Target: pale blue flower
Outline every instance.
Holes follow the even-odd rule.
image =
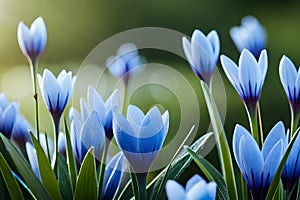
[[[1,104],[0,102],[0,132],[10,139],[15,122],[18,115],[18,111],[19,107],[17,103],[13,102],[12,103],[6,104]]]
[[[300,110],[300,71],[298,68],[298,72],[295,66],[289,58],[285,56],[283,56],[280,62],[279,69],[279,73],[281,82],[283,86],[288,99],[291,107],[294,112],[298,113]]]
[[[287,191],[291,192],[295,185],[298,181],[300,177],[300,136],[297,136],[297,137],[290,152],[281,176],[284,189]],[[285,149],[287,148],[288,140],[288,135],[286,138],[285,145]]]
[[[88,87],[87,97],[87,101],[83,100],[82,98],[80,102],[81,104],[81,111],[83,115],[91,114],[90,113],[94,110],[97,114],[101,122],[104,127],[106,136],[109,141],[111,140],[113,136],[112,125],[112,120],[113,114],[111,113],[118,111],[120,106],[120,96],[119,91],[117,88],[106,101],[105,103],[102,98],[95,89],[91,86]]]
[[[31,125],[24,117],[24,116],[19,113],[14,124],[12,131],[11,139],[15,141],[19,146],[20,148],[24,148],[26,142],[32,142],[29,132],[30,130],[33,134],[34,133],[34,129]]]
[[[213,30],[206,36],[199,30],[194,30],[190,43],[186,37],[182,37],[182,43],[185,54],[188,61],[193,71],[200,79],[204,81],[208,84],[210,84],[213,74],[216,68],[219,57],[220,51],[220,41],[217,32]]]
[[[233,138],[233,150],[236,162],[247,184],[253,199],[265,199],[271,182],[277,170],[284,152],[284,148],[287,144],[285,133],[285,129],[282,122],[278,122],[271,130],[268,135],[264,143],[261,152],[256,142],[249,132],[243,127],[239,125],[236,126],[234,131]]]
[[[138,50],[135,44],[131,43],[124,43],[119,47],[117,51],[117,55],[109,57],[106,62],[108,69],[112,75],[118,78],[123,78],[127,79],[124,81],[128,81],[129,76],[138,74],[139,73],[144,69],[144,64],[146,63],[146,59],[142,56],[139,55]]]
[[[129,162],[133,169],[137,173],[147,173],[152,163],[156,157],[162,146],[165,138],[167,134],[169,126],[169,114],[167,110],[162,116],[157,107],[153,107],[146,115],[137,107],[130,104],[127,111],[127,120],[123,115],[119,113],[114,113],[113,122],[113,129],[116,140],[120,148]]]
[[[216,183],[212,181],[212,182],[207,183],[204,179],[197,174],[188,180],[188,181],[185,188],[175,181],[173,180],[168,180],[166,184],[166,191],[168,199],[169,200],[215,200],[216,198],[216,191],[217,187]]]
[[[39,84],[42,96],[45,103],[53,118],[54,122],[58,123],[62,113],[64,110],[68,102],[71,97],[76,79],[75,75],[72,79],[72,72],[68,72],[68,73],[64,70],[61,71],[57,78],[47,69],[45,69],[43,73],[43,78],[42,76],[38,74],[38,76]]]
[[[261,51],[266,48],[266,43],[267,35],[265,30],[256,18],[252,16],[247,16],[242,19],[241,26],[239,27],[235,26],[230,29],[230,35],[237,48],[241,53],[243,49],[247,49],[254,55],[256,59],[258,59]]]
[[[123,171],[124,155],[121,151],[114,156],[112,158],[108,164],[107,164],[104,176],[102,191],[101,195],[103,200],[109,200],[113,199],[118,188],[121,182]]]
[[[58,152],[65,156],[66,156],[66,136],[63,132],[59,132],[58,139]]]
[[[267,71],[268,65],[267,51],[263,50],[260,55],[258,62],[248,49],[244,49],[240,56],[239,63],[239,67],[230,59],[224,55],[221,56],[221,62],[226,75],[229,80],[236,90],[243,101],[248,107],[256,108],[265,79]]]
[[[28,60],[35,61],[38,59],[43,52],[45,48],[47,40],[47,32],[45,23],[42,17],[37,17],[39,18],[35,19],[30,28],[30,29],[22,22],[19,23],[18,27],[18,31],[17,35],[20,48],[22,52]]]
[[[81,163],[90,147],[94,147],[95,158],[99,161],[101,160],[102,153],[105,140],[105,132],[104,127],[96,111],[94,109],[91,113],[86,112],[86,108],[81,105],[81,114],[75,108],[71,108],[70,112],[71,120],[71,141],[73,152],[78,162]]]

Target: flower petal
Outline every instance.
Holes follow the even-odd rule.
[[[265,140],[264,144],[262,148],[262,154],[265,161],[266,159],[271,151],[271,150],[278,142],[278,141],[282,140],[283,142],[283,146],[286,147],[288,142],[286,137],[285,132],[284,124],[280,121],[271,129],[271,130],[268,135],[266,139]]]
[[[197,174],[196,174],[190,178],[186,184],[185,190],[186,190],[187,193],[193,186],[199,182],[204,182],[206,185],[206,182],[202,177]]]
[[[217,62],[219,57],[220,51],[220,42],[219,37],[216,31],[214,30],[212,30],[207,36],[207,38],[211,45],[212,49],[212,55],[214,59],[215,62]]]
[[[279,67],[279,73],[281,82],[287,95],[289,100],[291,100],[295,98],[294,93],[295,84],[296,80],[297,72],[295,67],[291,60],[287,57],[285,56],[283,56],[280,62]]]
[[[166,193],[169,200],[185,200],[187,199],[186,196],[184,188],[178,183],[177,182],[172,180],[168,180],[166,184]]]

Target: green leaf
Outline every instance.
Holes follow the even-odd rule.
[[[38,165],[40,176],[45,187],[53,199],[57,199],[58,200],[62,199],[62,197],[59,189],[58,182],[56,178],[55,174],[49,162],[48,158],[45,153],[38,141],[32,133],[30,132],[33,143],[36,150]]]
[[[77,178],[77,182],[75,190],[75,199],[83,199],[96,200],[97,198],[97,187],[96,170],[94,154],[94,147],[91,147],[87,153],[83,161]]]
[[[233,168],[232,159],[229,146],[227,140],[225,132],[217,107],[208,87],[206,83],[202,81],[201,80],[201,84],[202,88],[205,98],[212,125],[214,133],[215,133],[217,143],[218,151],[221,163],[222,173],[225,179],[226,186],[228,191],[229,198],[232,200],[237,200],[238,198],[237,194],[237,190],[234,173]]]
[[[209,181],[213,181],[217,184],[218,188],[218,193],[220,197],[217,199],[228,199],[228,195],[225,182],[221,174],[216,170],[214,166],[210,164],[207,160],[200,156],[190,148],[186,146],[185,148],[194,160],[201,170],[205,175],[208,179]]]
[[[76,181],[77,174],[76,165],[72,148],[71,143],[70,136],[69,132],[70,133],[67,125],[66,118],[64,118],[64,122],[66,138],[66,151],[67,159],[68,169],[70,177],[72,187],[72,191],[75,191]]]
[[[3,177],[1,173],[0,174],[0,199],[10,200],[11,199],[7,188]]]
[[[10,195],[12,200],[15,200],[24,199],[24,198],[22,194],[21,190],[16,180],[11,172],[11,170],[8,164],[4,158],[1,152],[0,153],[0,169],[5,182]]]
[[[167,173],[167,168],[164,169],[148,186],[148,190],[151,190],[151,199],[155,198],[155,195],[158,199],[162,199],[166,197],[165,186],[166,182],[168,179],[177,180],[184,171],[188,168],[190,164],[193,160],[189,154],[186,149],[183,149],[176,157],[173,161],[170,166],[170,168]],[[192,148],[195,152],[200,153],[204,146],[213,135],[213,133],[207,133],[197,140],[191,145],[191,150]],[[160,189],[158,188],[164,188],[162,189],[158,190]]]
[[[266,200],[272,200],[277,188],[280,181],[281,175],[288,157],[294,143],[295,142],[300,130],[300,126],[293,135],[291,140],[285,152],[277,170],[273,178],[268,191],[266,198]]]
[[[49,194],[45,188],[32,170],[31,167],[24,157],[23,157],[13,144],[1,133],[0,132],[0,136],[6,147],[17,169],[20,174],[24,179],[28,187],[35,196],[36,199],[51,200],[51,198]]]
[[[73,198],[73,193],[71,184],[70,179],[70,177],[68,173],[68,166],[66,161],[64,157],[60,154],[58,154],[58,179],[60,190],[64,200],[72,200]]]

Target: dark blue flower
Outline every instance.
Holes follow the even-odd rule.
[[[252,16],[247,16],[242,19],[241,26],[239,27],[232,27],[230,30],[230,35],[237,48],[241,53],[243,49],[247,49],[254,55],[256,59],[258,59],[261,51],[266,48],[266,43],[267,35],[265,30],[256,18]]]
[[[32,141],[29,132],[30,130],[33,134],[34,132],[34,130],[30,123],[24,118],[24,116],[19,113],[14,124],[12,131],[11,139],[15,141],[19,146],[21,148],[25,148],[25,144],[26,142],[30,142]]]
[[[260,55],[258,62],[256,60],[249,50],[244,49],[240,56],[239,63],[239,67],[230,59],[224,55],[221,56],[221,61],[222,65],[227,77],[238,93],[241,98],[248,107],[256,107],[258,101],[260,97],[261,90],[263,86],[267,71],[268,65],[268,61],[267,54],[266,50],[263,50]]]
[[[284,152],[284,148],[287,144],[285,133],[285,129],[282,122],[278,122],[272,129],[269,133],[264,143],[261,152],[256,142],[249,132],[243,127],[239,125],[236,126],[234,131],[233,138],[233,150],[236,162],[247,184],[253,199],[265,199],[271,182],[277,170]]]
[[[137,173],[147,173],[152,163],[156,157],[162,146],[165,138],[167,134],[169,125],[169,114],[167,110],[162,116],[157,107],[153,107],[146,115],[137,107],[130,104],[127,111],[127,120],[123,115],[119,113],[114,113],[113,122],[113,129],[116,140],[120,148],[129,162],[133,169]]]
[[[166,190],[167,196],[169,200],[215,200],[216,198],[216,192],[217,186],[215,182],[206,183],[206,181],[198,175],[197,174],[190,178],[186,185],[186,186],[185,190],[180,184],[173,180],[168,180],[166,184]]]
[[[106,62],[108,69],[112,75],[118,78],[124,78],[126,82],[127,81],[128,81],[129,76],[135,75],[139,73],[144,69],[144,65],[146,61],[144,57],[139,55],[137,47],[132,43],[125,43],[120,46],[117,52],[117,54],[118,55],[109,57]]]
[[[106,200],[110,200],[114,197],[117,190],[121,182],[123,171],[124,155],[121,151],[114,156],[113,157],[107,165],[106,168],[104,176],[102,192],[101,195],[102,195],[102,199]]]
[[[200,30],[195,30],[191,39],[190,43],[186,37],[182,37],[182,43],[185,54],[188,61],[193,71],[200,79],[204,81],[208,84],[210,84],[212,76],[216,68],[219,57],[220,51],[220,41],[217,33],[215,30],[211,31],[206,37]]]
[[[47,39],[47,32],[46,28],[45,23],[42,17],[38,17],[32,24],[30,28],[30,29],[22,22],[19,23],[18,28],[18,33],[17,35],[20,48],[22,52],[28,60],[34,61],[38,59],[43,52],[45,48]]]

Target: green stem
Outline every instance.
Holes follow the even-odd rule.
[[[253,137],[259,146],[260,146],[259,133],[258,127],[257,114],[257,107],[251,108],[245,104],[246,108],[249,121],[251,132]]]
[[[126,103],[127,91],[128,87],[127,89],[128,84],[128,80],[124,78],[123,81],[123,88],[124,86],[123,93],[123,99],[121,107],[121,111],[123,115],[124,114],[125,116],[126,112],[126,105],[125,107]]]
[[[136,175],[138,183],[139,193],[140,200],[147,200],[146,182],[147,174],[147,173],[137,173]]]
[[[34,91],[33,97],[35,101],[35,110],[36,126],[37,138],[40,143],[40,139],[39,124],[39,115],[38,117],[39,111],[38,101],[37,84],[37,72],[38,64],[37,60],[33,60],[29,62],[30,64],[31,72],[32,76],[33,88],[33,93]]]
[[[140,200],[139,188],[136,175],[130,167],[130,177],[132,181],[131,184],[132,182],[132,187],[134,192],[135,200]]]
[[[248,194],[248,187],[246,183],[242,174],[241,172],[240,174],[240,178],[242,191],[242,195],[243,199],[249,199]]]
[[[100,168],[98,178],[98,199],[102,199],[102,189],[104,176],[105,170],[105,165],[108,152],[108,149],[110,142],[105,136],[106,142],[104,144],[102,155],[101,161],[100,164]]]
[[[258,103],[257,111],[258,113],[258,117],[259,129],[261,144],[262,146],[264,142],[264,136],[263,132],[262,119],[260,105],[259,101]]]
[[[293,136],[295,131],[296,131],[296,130],[298,126],[299,117],[300,117],[299,113],[294,112],[294,111],[291,107],[291,136]]]

